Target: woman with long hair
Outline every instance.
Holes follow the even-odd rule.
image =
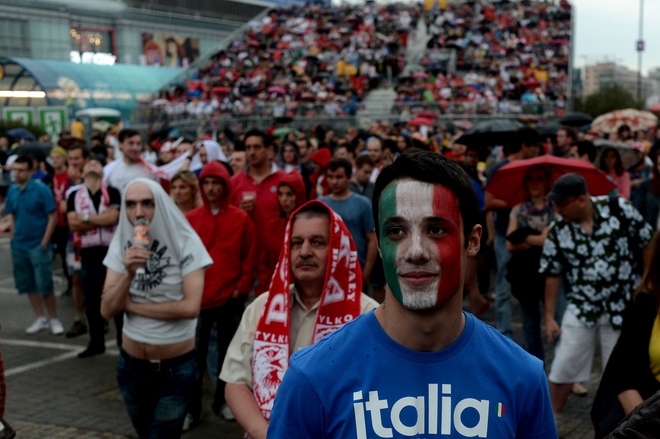
[[[630,201],[631,193],[630,174],[624,169],[621,157],[617,149],[613,147],[608,147],[603,150],[600,158],[599,169],[609,176],[617,186],[618,195]]]
[[[172,178],[170,182],[170,186],[171,198],[184,214],[184,215],[201,204],[198,181],[197,177],[192,171],[183,170],[176,173]]]
[[[524,175],[523,186],[527,195],[525,201],[513,207],[511,212],[507,234],[507,249],[512,255],[511,259],[507,266],[507,278],[510,282],[512,294],[520,301],[523,320],[523,330],[525,342],[525,349],[531,354],[542,360],[544,359],[544,351],[541,333],[541,307],[545,285],[545,276],[537,274],[543,246],[548,232],[548,228],[555,216],[554,205],[545,198],[552,186],[551,171],[543,166],[531,166]]]
[[[646,221],[657,230],[658,228],[658,218],[660,211],[660,150],[654,153],[652,158],[651,177],[650,179],[642,183],[639,187],[639,199],[640,203],[638,209]]]

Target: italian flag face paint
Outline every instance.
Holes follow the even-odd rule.
[[[451,190],[441,185],[414,181],[402,181],[388,185],[381,195],[379,210],[379,223],[380,243],[386,280],[393,294],[406,308],[416,310],[428,309],[443,304],[459,291],[461,280],[461,259],[462,254],[460,212],[457,199]]]

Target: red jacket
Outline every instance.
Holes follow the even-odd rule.
[[[265,248],[262,254],[258,274],[259,284],[255,289],[256,296],[268,291],[271,279],[280,255],[284,241],[285,231],[288,220],[280,210],[280,214],[269,222],[266,227],[267,234],[265,236]],[[295,208],[296,210],[306,202],[306,188],[302,177],[299,173],[294,171],[283,176],[278,186],[286,185],[290,186],[296,197]]]
[[[253,287],[256,276],[257,257],[256,252],[256,241],[253,223],[247,214],[230,203],[232,188],[229,174],[225,167],[218,162],[211,162],[202,169],[200,176],[200,183],[205,177],[214,176],[219,178],[224,182],[225,194],[220,212],[215,215],[210,210],[207,199],[203,191],[201,193],[204,204],[188,213],[186,217],[201,239],[214,262],[213,266],[206,271],[201,310],[208,309],[222,306],[230,297],[235,290],[246,297]]]

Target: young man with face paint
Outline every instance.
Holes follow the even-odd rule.
[[[481,230],[475,193],[467,175],[457,163],[434,153],[421,152],[402,156],[382,170],[375,186],[373,212],[388,285],[384,304],[373,312],[360,317],[311,347],[293,355],[275,401],[268,433],[268,438],[311,437],[340,438],[432,437],[557,438],[543,364],[495,330],[462,310],[462,293],[467,260],[478,252]]]

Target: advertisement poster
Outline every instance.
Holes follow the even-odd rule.
[[[142,33],[142,51],[141,64],[144,65],[174,67],[186,67],[199,56],[199,39],[167,34],[158,34]]]

